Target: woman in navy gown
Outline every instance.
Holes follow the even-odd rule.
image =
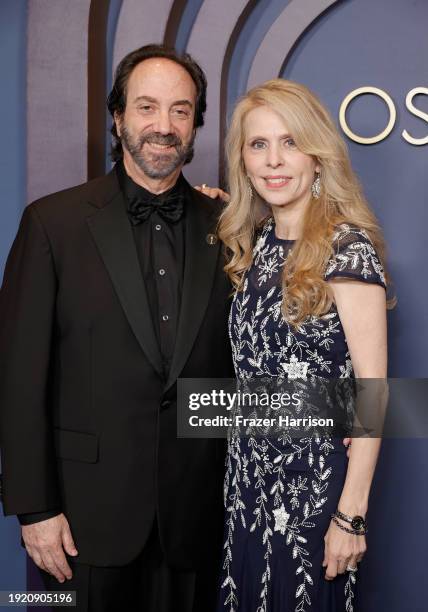
[[[275,79],[251,90],[236,106],[227,140],[230,198],[220,222],[219,233],[230,256],[226,268],[235,290],[229,325],[236,375],[241,381],[274,380],[294,381],[321,378],[385,378],[387,365],[384,250],[381,232],[352,171],[344,143],[327,111],[308,89],[290,81]],[[380,439],[354,438],[348,455],[342,439],[329,435],[243,435],[233,430],[229,434],[225,486],[225,543],[218,611],[238,612],[351,612],[357,610],[355,594],[357,567],[366,549],[366,515],[369,493],[380,445]]]

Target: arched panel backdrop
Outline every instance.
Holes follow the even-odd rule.
[[[422,0],[232,0],[2,0],[0,7],[0,59],[4,92],[0,98],[4,144],[0,153],[2,196],[0,215],[0,272],[3,266],[25,204],[43,195],[87,180],[108,170],[109,119],[104,106],[115,66],[128,51],[151,42],[164,42],[191,53],[208,74],[208,108],[205,126],[198,136],[195,159],[184,172],[192,183],[224,184],[223,145],[229,115],[237,98],[251,86],[269,78],[281,76],[303,82],[318,93],[339,123],[339,110],[345,97],[359,88],[376,87],[381,94],[362,93],[351,101],[344,116],[356,139],[346,137],[354,165],[384,229],[389,249],[389,261],[399,305],[389,315],[389,373],[390,377],[428,378],[427,249],[428,199],[428,2]],[[427,611],[428,606],[425,590],[427,534],[425,511],[428,501],[428,440],[384,440],[371,498],[369,549],[360,573],[361,612]],[[37,574],[19,547],[19,530],[15,519],[0,518],[0,590],[38,588]],[[369,145],[355,141],[380,134],[387,125],[393,109],[396,117],[390,134]]]

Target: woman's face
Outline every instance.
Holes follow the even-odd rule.
[[[254,188],[264,201],[273,207],[280,206],[292,206],[303,210],[311,198],[311,186],[315,177],[315,172],[319,172],[319,166],[310,155],[301,152],[296,146],[293,139],[282,118],[274,111],[265,105],[253,109],[247,115],[244,122],[245,139],[243,149],[243,160],[247,174]]]

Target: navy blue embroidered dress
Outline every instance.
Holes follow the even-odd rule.
[[[330,515],[337,507],[345,479],[348,461],[342,439],[319,435],[300,438],[280,437],[240,436],[232,431],[229,436],[224,489],[225,511],[225,541],[218,612],[355,612],[355,594],[356,572],[347,572],[330,581],[325,581],[322,564],[324,553],[324,537],[330,523]],[[323,317],[310,316],[296,331],[281,315],[281,270],[293,241],[277,239],[274,221],[270,218],[264,225],[254,248],[253,265],[246,274],[242,290],[235,295],[230,313],[229,326],[236,376],[242,380],[284,376],[290,380],[300,377],[350,378],[354,375],[343,329],[335,306]],[[333,239],[334,257],[329,261],[325,275],[326,279],[340,276],[385,286],[383,270],[372,243],[364,230],[343,224],[338,227]]]

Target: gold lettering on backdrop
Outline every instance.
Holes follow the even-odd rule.
[[[422,111],[414,106],[413,101],[414,96],[419,94],[428,95],[428,88],[424,87],[416,87],[408,92],[406,99],[406,108],[414,115],[424,120],[428,123],[428,114]],[[422,138],[415,138],[410,135],[406,129],[402,130],[402,135],[405,140],[411,144],[418,146],[428,144],[428,135]]]
[[[396,109],[392,99],[384,90],[370,86],[366,86],[355,89],[346,96],[341,105],[339,113],[339,121],[342,129],[349,138],[360,144],[373,144],[379,142],[385,138],[390,134],[394,127],[396,119]],[[346,111],[351,101],[364,94],[370,94],[379,96],[386,104],[389,110],[389,120],[385,129],[378,134],[372,137],[363,137],[356,134],[349,128],[346,118]]]

